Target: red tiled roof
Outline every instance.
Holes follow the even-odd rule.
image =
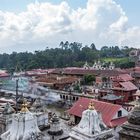
[[[139,72],[140,72],[140,67],[137,67],[133,68],[125,69],[128,73]]]
[[[125,90],[129,91],[133,90],[137,90],[137,88],[132,82],[128,81],[129,82],[120,82],[120,84]]]
[[[122,118],[113,119],[110,124],[112,128],[113,127],[116,126],[121,125],[127,121],[127,117],[120,117]]]
[[[111,126],[111,121],[115,115],[119,110],[122,106],[121,105],[117,105],[105,102],[100,101],[93,99],[92,100],[94,103],[96,111],[97,109],[100,113],[101,112],[104,123],[108,126]],[[76,116],[80,117],[82,116],[82,112],[87,109],[89,104],[91,100],[92,99],[84,98],[80,98],[73,106],[72,108],[68,110],[69,113]]]
[[[0,77],[6,77],[11,76],[7,73],[0,73]]]
[[[122,81],[131,81],[135,79],[133,78],[128,74],[120,74],[119,76]]]
[[[35,80],[38,82],[43,82],[47,83],[60,84],[70,84],[75,82],[79,80],[79,78],[73,77],[63,77],[65,78],[61,77],[60,79],[56,79],[58,78],[54,76],[55,77],[52,76],[50,77],[42,77]]]
[[[118,70],[96,70],[90,69],[76,68],[65,68],[61,69],[56,69],[53,71],[51,72],[54,74],[65,74],[76,75],[80,75],[91,74],[105,76],[112,76],[126,73],[127,72],[123,72]]]

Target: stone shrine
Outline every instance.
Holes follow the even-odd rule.
[[[7,105],[4,106],[4,110],[3,110],[1,115],[0,116],[0,134],[4,133],[10,126],[12,121],[12,114],[16,112],[15,111],[12,106],[11,106],[9,102],[5,104]]]
[[[35,117],[27,108],[27,104],[24,102],[23,106],[22,104],[22,108],[20,112],[20,113],[15,114],[13,115],[11,127],[4,133],[0,136],[1,140],[43,140],[42,138],[42,134],[39,129],[37,125],[36,115]]]
[[[134,108],[130,113],[128,116],[128,122],[126,123],[122,126],[122,130],[119,132],[120,136],[120,140],[140,140],[140,99],[138,99],[137,104]]]
[[[102,119],[101,114],[97,111],[95,109],[92,101],[91,101],[87,110],[83,111],[82,116],[82,118],[79,124],[73,128],[72,127],[72,131],[71,131],[69,140],[104,140],[108,139],[109,140],[113,140],[113,130],[108,128],[107,127],[104,123]]]

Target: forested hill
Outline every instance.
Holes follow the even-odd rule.
[[[14,71],[18,66],[18,69],[26,70],[38,68],[54,68],[58,67],[77,66],[83,66],[86,60],[91,66],[96,60],[98,60],[105,61],[107,66],[110,61],[114,61],[117,67],[123,67],[125,68],[134,66],[134,62],[130,62],[129,58],[128,60],[129,52],[133,49],[126,46],[120,48],[117,46],[104,46],[99,50],[97,50],[95,45],[93,44],[84,46],[80,43],[75,42],[71,43],[70,44],[67,40],[66,42],[61,42],[59,46],[61,47],[57,48],[46,48],[45,50],[41,51],[36,51],[33,53],[27,52],[23,52],[19,53],[13,52],[12,54],[8,54],[4,53],[5,54],[0,54],[0,68],[7,69],[10,71]]]

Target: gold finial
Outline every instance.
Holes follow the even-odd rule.
[[[95,108],[94,109],[94,104],[92,100],[91,100],[88,107],[89,110],[94,110]]]
[[[27,107],[28,107],[27,101],[24,99],[21,110],[21,112],[28,112],[29,111]]]

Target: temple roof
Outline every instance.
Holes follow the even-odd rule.
[[[68,75],[80,75],[91,74],[105,76],[113,76],[117,75],[118,76],[120,74],[128,73],[125,71],[123,71],[119,69],[109,70],[96,70],[90,69],[76,68],[65,68],[61,69],[56,69],[50,73],[55,74],[61,74],[62,73]]]
[[[133,90],[137,90],[138,89],[132,82],[128,81],[129,82],[120,82],[120,84],[125,90],[129,91]]]
[[[94,99],[93,98],[92,100],[94,104],[94,106],[97,111],[101,112],[104,123],[108,126],[112,126],[111,124],[111,120],[113,120],[113,118],[115,115],[122,107],[121,105],[118,105],[105,102],[96,100]],[[88,108],[89,103],[91,100],[92,99],[85,98],[80,98],[68,111],[70,114],[80,117],[82,117],[82,112]]]
[[[79,123],[79,124],[72,128],[72,130],[70,134],[71,139],[74,140],[89,140],[106,139],[110,138],[114,139],[113,138],[112,132],[113,133],[112,129],[110,129],[104,124],[104,120],[102,118],[102,114],[94,108],[94,102],[95,104],[94,100],[91,100],[91,98],[88,106],[88,109],[84,110],[82,113],[82,117]],[[110,137],[105,137],[108,136]]]
[[[132,77],[132,76],[128,74],[120,74],[119,77],[120,77],[122,81],[131,81],[135,79],[133,78]]]

